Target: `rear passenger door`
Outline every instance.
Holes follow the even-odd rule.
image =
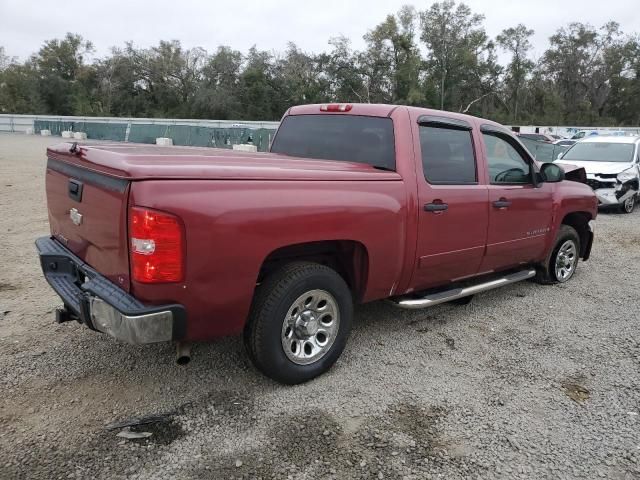
[[[419,210],[416,264],[412,284],[415,289],[424,289],[477,274],[482,261],[485,247],[488,221],[488,191],[479,172],[484,171],[479,157],[476,153],[477,145],[474,138],[471,124],[464,120],[428,115],[418,117],[417,133],[419,140],[419,151],[417,166]]]
[[[549,183],[536,184],[535,175],[536,169],[531,158],[516,139],[509,134],[495,127],[483,126],[482,136],[488,168],[489,196],[489,225],[486,256],[482,266],[483,270],[500,270],[540,260],[544,256],[547,236],[549,234],[552,220],[552,192],[555,184]]]

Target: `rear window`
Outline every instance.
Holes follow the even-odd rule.
[[[395,154],[393,124],[391,118],[328,114],[326,115],[294,115],[285,117],[281,124],[271,147],[271,152],[306,158],[328,160],[359,162],[386,169],[395,170]]]
[[[595,142],[590,143],[577,143],[572,147],[562,156],[562,160],[590,161],[611,162],[623,162],[627,163],[631,162],[633,158],[634,148],[634,144]]]

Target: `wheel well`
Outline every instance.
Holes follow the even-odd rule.
[[[638,190],[640,187],[640,181],[637,179],[639,178],[636,178],[629,182],[628,181],[629,188],[633,189],[634,190]]]
[[[562,223],[563,224],[573,227],[579,235],[580,241],[580,258],[584,257],[588,243],[588,237],[590,233],[588,222],[592,219],[591,215],[587,212],[573,212],[568,214],[563,218]]]
[[[368,255],[366,247],[361,242],[346,240],[337,240],[333,241],[322,241],[291,245],[280,248],[270,253],[262,263],[258,277],[258,283],[262,282],[270,273],[293,261],[310,261],[325,265],[335,270],[345,281],[352,292],[355,301],[360,302],[365,292],[368,275]]]

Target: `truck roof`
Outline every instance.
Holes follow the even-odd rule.
[[[339,104],[351,105],[351,109],[347,112],[332,112],[322,111],[320,108],[329,104],[311,104],[295,106],[290,108],[285,115],[300,115],[323,114],[350,115],[376,116],[383,117],[390,116],[395,109],[400,108],[405,108],[416,114],[424,114],[438,116],[442,116],[466,120],[472,123],[478,122],[500,126],[503,126],[495,122],[466,114],[447,111],[418,107],[402,105],[379,104],[359,103],[344,102]]]

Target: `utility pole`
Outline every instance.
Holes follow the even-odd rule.
[[[449,19],[447,17],[445,12],[441,25],[442,55],[441,89],[441,104],[440,109],[444,111],[445,78],[447,67],[447,48],[446,27]]]
[[[443,110],[444,110],[444,96],[445,76],[445,71],[444,68],[441,77],[441,105],[440,109]]]

